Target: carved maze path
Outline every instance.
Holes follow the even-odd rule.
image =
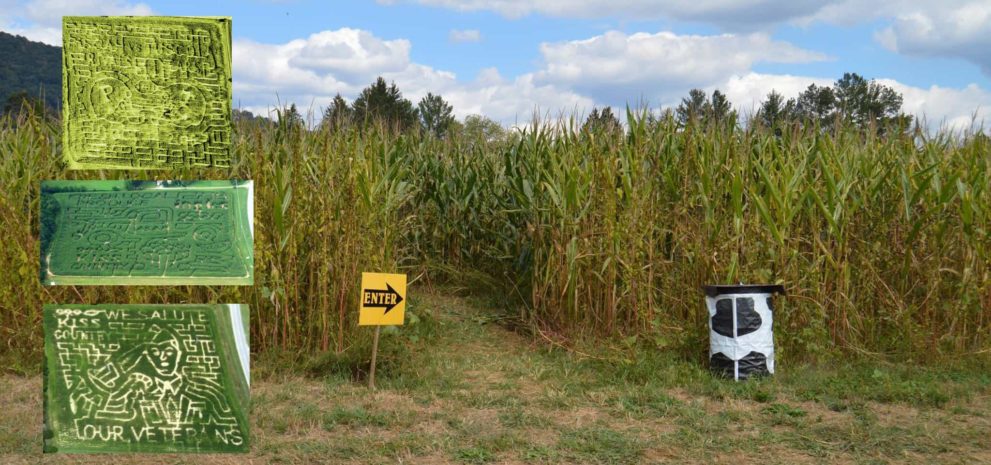
[[[44,310],[46,367],[45,372],[45,450],[68,452],[132,451],[137,452],[232,452],[248,450],[248,381],[246,325],[248,307],[221,305],[46,305]]]
[[[65,157],[71,169],[114,168],[225,167],[230,165],[232,149],[230,136],[232,95],[231,66],[231,18],[123,17],[64,17],[63,81]]]
[[[230,182],[196,182],[193,187],[153,187],[136,190],[108,190],[109,182],[88,183],[51,181],[45,183],[43,220],[54,226],[44,242],[42,262],[43,278],[46,284],[251,284],[253,271],[250,200],[251,184],[243,182],[236,186]],[[83,186],[100,190],[57,192],[63,185]],[[53,221],[44,215],[55,215]]]

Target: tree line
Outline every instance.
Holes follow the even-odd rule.
[[[874,80],[869,80],[856,73],[846,73],[831,86],[810,85],[796,97],[787,99],[775,90],[769,92],[748,122],[779,131],[786,126],[816,127],[826,131],[845,124],[865,130],[872,128],[881,133],[893,127],[906,128],[913,122],[913,117],[902,112],[903,97],[895,90]],[[476,115],[470,116],[462,123],[453,117],[453,107],[439,95],[428,93],[415,105],[404,97],[395,83],[389,84],[380,76],[350,104],[338,93],[323,114],[321,125],[336,129],[346,126],[379,123],[403,132],[417,130],[441,138],[452,132],[484,133],[487,140],[503,135],[502,127],[490,119]],[[726,95],[717,89],[710,94],[698,88],[689,91],[677,107],[665,110],[658,119],[673,118],[682,128],[694,123],[705,126],[726,124],[739,125],[739,117]],[[623,126],[617,113],[609,106],[593,108],[582,123],[582,131],[623,131]]]
[[[811,84],[795,98],[786,99],[775,90],[771,91],[760,104],[755,115],[749,120],[749,124],[772,129],[778,133],[787,126],[814,127],[828,131],[845,124],[864,130],[872,129],[882,133],[893,128],[907,129],[913,121],[913,117],[902,112],[903,97],[896,90],[872,80],[868,80],[856,73],[846,73],[831,86],[819,86]],[[689,91],[676,108],[663,111],[661,119],[672,118],[682,127],[694,124],[709,126],[724,124],[739,124],[739,117],[725,94],[717,89],[712,92],[711,96],[701,89],[696,88]],[[583,125],[583,130],[594,130],[598,128],[612,129],[621,128],[619,119],[609,107],[593,109]]]
[[[785,127],[816,127],[825,132],[842,125],[848,125],[865,130],[871,128],[880,133],[896,128],[903,130],[911,125],[913,117],[902,112],[903,97],[894,89],[854,73],[846,73],[831,86],[810,85],[796,97],[787,99],[775,90],[769,92],[747,123],[772,129],[778,133]],[[339,92],[331,101],[322,114],[319,126],[333,130],[377,124],[402,133],[417,131],[438,138],[446,138],[455,133],[479,140],[498,140],[506,135],[506,130],[497,122],[483,115],[469,115],[461,122],[453,116],[454,107],[440,95],[429,93],[414,104],[404,96],[395,83],[388,84],[383,77],[379,77],[349,103]],[[691,90],[674,109],[667,109],[653,120],[673,118],[682,128],[692,124],[706,126],[739,125],[739,117],[726,95],[717,89],[710,94],[697,88]],[[582,131],[622,132],[623,126],[613,108],[593,108],[582,123]],[[17,93],[3,102],[4,113],[15,112],[26,106],[37,109],[44,105],[27,93]],[[293,124],[304,126],[304,120],[294,103],[279,111],[279,117]],[[267,120],[243,110],[234,110],[235,120]]]
[[[383,77],[379,77],[371,84],[362,90],[356,99],[350,104],[339,92],[331,101],[322,114],[319,127],[334,130],[372,125],[380,125],[397,132],[419,131],[437,138],[445,138],[457,133],[475,140],[497,140],[505,136],[506,131],[501,124],[485,116],[472,114],[459,121],[453,115],[454,107],[439,95],[428,93],[415,105],[404,97],[395,83],[387,84]],[[305,126],[304,119],[294,103],[279,112],[279,117],[291,125]],[[235,110],[235,119],[257,120],[261,118],[243,110]]]

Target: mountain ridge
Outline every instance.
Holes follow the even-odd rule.
[[[61,67],[62,48],[30,40],[22,36],[0,31],[0,105],[2,105],[15,94],[22,92],[37,98],[42,98],[47,106],[54,109],[60,108],[62,96]]]

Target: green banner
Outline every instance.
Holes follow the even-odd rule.
[[[209,17],[76,17],[63,17],[63,113],[64,157],[70,169],[157,169],[173,167],[230,167],[232,154],[231,135],[232,103],[231,18]]]
[[[249,390],[248,308],[244,305],[45,305],[44,310],[45,352],[44,389],[44,452],[247,452],[249,444],[248,418]]]
[[[41,187],[41,279],[45,285],[131,285],[150,284],[252,285],[253,281],[253,185],[251,181],[44,181]]]

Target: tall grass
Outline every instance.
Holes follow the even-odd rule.
[[[991,140],[980,133],[964,137],[944,132],[928,138],[922,131],[880,137],[848,127],[832,133],[797,127],[742,129],[732,125],[681,128],[671,119],[656,121],[644,113],[630,113],[627,132],[583,132],[575,119],[538,122],[502,146],[480,148],[476,142],[456,141],[438,154],[413,154],[421,171],[416,200],[424,235],[434,240],[425,257],[487,272],[507,285],[506,295],[522,295],[521,320],[551,337],[636,336],[654,345],[704,353],[706,316],[699,288],[708,283],[772,282],[785,284],[789,292],[776,313],[778,342],[784,356],[809,358],[845,354],[922,360],[989,352],[991,317]]]
[[[39,356],[41,342],[41,304],[46,303],[167,303],[192,302],[247,303],[251,305],[251,344],[254,350],[277,349],[291,351],[328,350],[342,352],[368,335],[355,330],[358,287],[362,270],[396,271],[409,257],[402,237],[410,221],[410,188],[403,140],[383,131],[335,133],[310,132],[281,118],[274,126],[241,122],[235,132],[235,163],[228,169],[193,170],[182,169],[141,172],[117,171],[65,171],[60,159],[59,123],[31,113],[0,119],[0,230],[4,239],[0,254],[0,350],[14,352],[17,357]],[[133,177],[163,179],[253,179],[255,183],[255,286],[120,286],[41,286],[37,279],[39,190],[41,179],[125,179]]]
[[[241,121],[235,127],[235,164],[227,170],[113,171],[64,171],[60,162],[59,123],[29,114],[0,121],[0,335],[0,348],[38,354],[41,302],[242,302],[252,304],[252,345],[256,350],[344,351],[362,342],[366,332],[356,331],[357,287],[361,270],[395,270],[487,286],[502,293],[525,326],[553,338],[635,337],[657,347],[704,354],[706,318],[699,287],[710,282],[782,282],[789,290],[776,309],[777,341],[782,356],[811,359],[845,353],[926,361],[987,351],[991,340],[991,227],[991,144],[987,137],[910,134],[880,138],[849,128],[828,135],[811,128],[743,129],[730,125],[680,128],[670,119],[655,120],[636,112],[625,132],[582,132],[575,120],[536,121],[507,140],[491,142],[455,136],[443,140],[376,129],[308,130],[282,119],[273,125]],[[37,281],[39,180],[121,178],[136,176],[164,179],[254,179],[256,184],[255,217],[256,285],[252,287],[41,287]]]
[[[786,354],[817,354],[835,349],[927,358],[938,353],[964,353],[986,347],[991,313],[991,239],[986,212],[991,204],[991,159],[986,138],[958,145],[946,135],[927,140],[909,136],[879,140],[847,128],[831,138],[814,130],[786,130],[780,139],[765,131],[743,131],[728,127],[677,131],[671,120],[649,128],[643,119],[633,124],[625,142],[615,140],[596,146],[595,135],[554,145],[534,183],[541,185],[532,243],[541,253],[535,256],[532,318],[555,326],[588,331],[660,335],[662,345],[680,334],[698,338],[706,316],[699,302],[698,287],[704,283],[751,282],[782,282],[792,294],[777,314],[778,338]],[[528,137],[527,144],[541,144],[539,132]]]

